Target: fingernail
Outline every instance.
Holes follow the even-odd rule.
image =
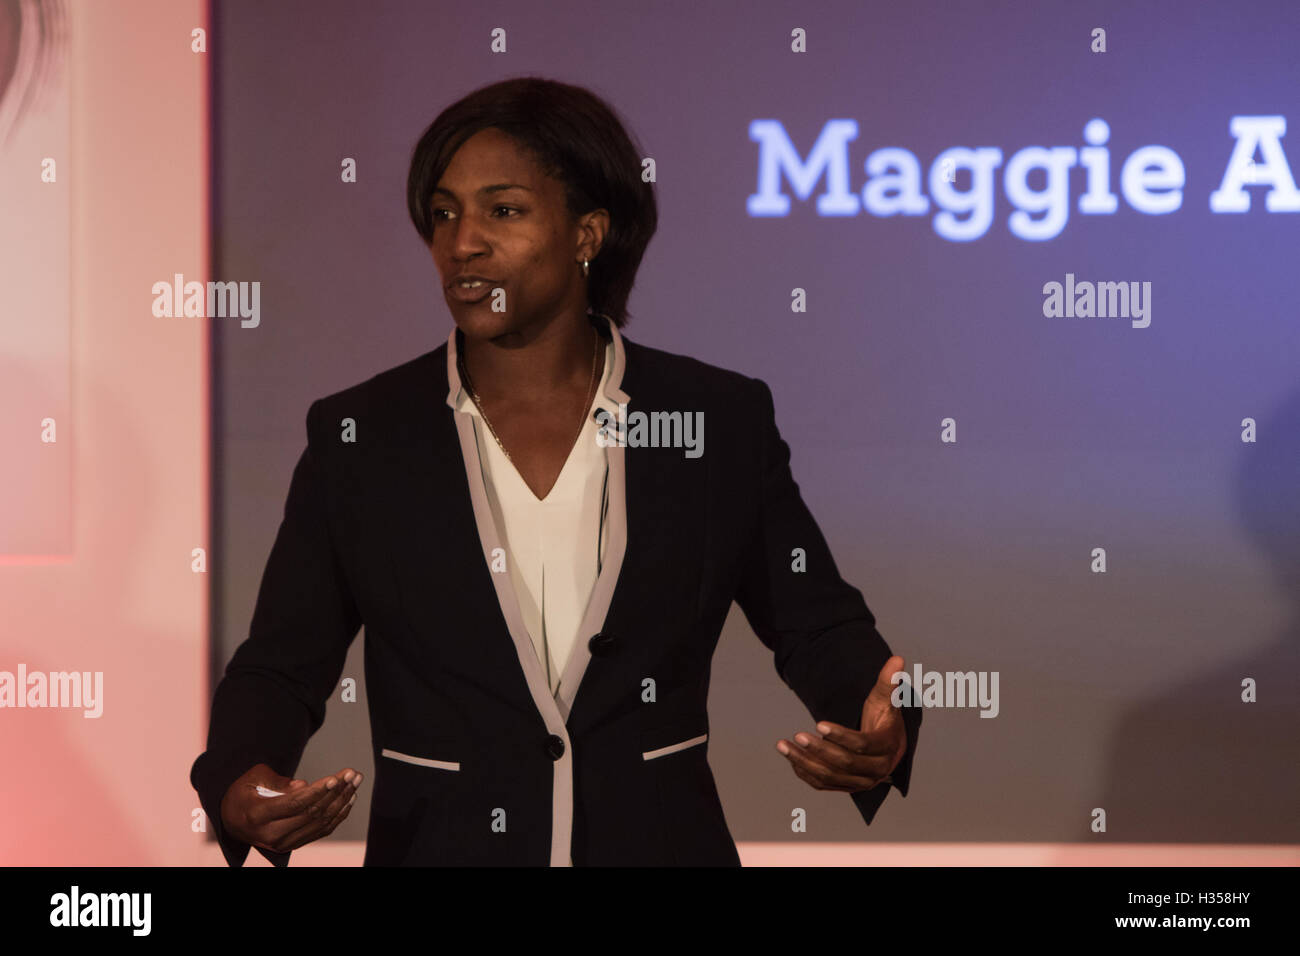
[[[354,775],[352,771],[348,771],[343,774],[344,781],[349,783],[353,780]]]
[[[326,789],[333,790],[337,782],[335,778],[332,778],[326,782]]]
[[[811,739],[808,735],[800,733],[796,735],[795,740],[799,743],[805,746],[809,744]]]
[[[824,734],[829,734],[831,730],[830,726],[826,724],[818,724],[817,729],[820,733]]]
[[[788,748],[784,741],[777,742],[777,747],[778,751],[784,755],[788,755]]]

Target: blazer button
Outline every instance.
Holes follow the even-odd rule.
[[[593,655],[602,656],[606,656],[611,655],[615,647],[616,639],[612,634],[602,632],[595,635],[589,641],[589,650]]]
[[[565,751],[565,745],[563,740],[560,736],[552,734],[547,738],[546,750],[549,756],[554,760],[558,761],[563,755]]]

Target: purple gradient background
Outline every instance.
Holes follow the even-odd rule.
[[[262,281],[262,326],[215,321],[214,654],[218,673],[246,632],[312,401],[438,346],[452,329],[430,257],[406,217],[404,187],[411,146],[438,111],[474,88],[507,76],[534,73],[591,87],[617,109],[656,164],[661,218],[631,301],[628,338],[764,378],[772,387],[796,478],[848,581],[860,588],[894,650],[929,669],[999,671],[1002,713],[990,721],[971,709],[927,712],[909,797],[892,794],[869,829],[844,794],[810,791],[773,744],[813,725],[734,606],[714,663],[710,759],[736,840],[1299,842],[1300,596],[1300,344],[1294,300],[1300,214],[1266,214],[1260,186],[1246,215],[1212,215],[1207,204],[1232,152],[1231,115],[1282,113],[1292,171],[1300,175],[1300,6],[1293,3],[918,3],[548,4],[298,3],[213,3],[214,279]],[[1000,146],[994,225],[978,242],[947,243],[924,216],[823,218],[797,198],[788,218],[748,218],[744,201],[756,189],[758,148],[747,136],[750,120],[779,119],[803,155],[828,119],[855,118],[861,131],[850,147],[850,189],[861,190],[865,156],[883,146],[907,147],[924,165],[949,146]],[[1004,161],[1024,145],[1083,147],[1082,126],[1095,115],[1109,122],[1114,216],[1079,216],[1084,171],[1072,169],[1070,222],[1055,240],[1032,244],[1008,232]],[[1153,313],[1147,330],[1116,319],[1044,319],[1041,287],[1070,271],[1080,279],[1151,281]],[[1118,188],[1119,167],[1135,147],[1168,145],[1187,167],[1182,209],[1150,217],[1129,208]],[[364,693],[356,706],[333,703],[298,772],[309,780],[347,765],[371,771]],[[365,794],[333,839],[363,839],[368,810]],[[344,674],[362,682],[362,639],[356,640]],[[791,808],[809,810],[808,834],[790,834]],[[958,444],[939,442],[939,421],[957,418]],[[808,289],[809,312],[791,314],[790,289]],[[338,181],[343,157],[358,160],[358,184]],[[1239,702],[1244,677],[1259,681],[1259,704]],[[1094,26],[1107,29],[1109,53],[1088,51]],[[1258,444],[1239,441],[1243,417],[1259,421]],[[791,28],[807,30],[809,53],[790,53]],[[1089,572],[1092,548],[1107,549],[1108,573]],[[508,54],[488,51],[494,27],[507,30]],[[1107,809],[1107,833],[1089,832],[1092,808]]]

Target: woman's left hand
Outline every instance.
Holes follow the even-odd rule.
[[[815,789],[855,792],[872,789],[882,782],[892,782],[889,776],[906,753],[907,743],[905,726],[898,708],[891,701],[894,684],[891,677],[904,668],[903,658],[894,655],[883,666],[863,706],[861,728],[857,730],[827,721],[817,723],[820,739],[804,732],[794,735],[794,745],[783,739],[777,742],[777,748],[790,762],[796,775]]]

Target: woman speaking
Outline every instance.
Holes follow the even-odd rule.
[[[312,404],[283,519],[263,577],[248,637],[234,654],[214,695],[208,745],[190,774],[230,865],[242,865],[251,845],[280,866],[297,847],[331,833],[349,813],[362,777],[350,767],[312,783],[293,777],[308,739],[321,725],[354,636],[365,625],[365,674],[375,766],[365,865],[739,865],[707,760],[709,663],[734,599],[818,727],[774,744],[810,787],[848,792],[868,824],[892,785],[906,794],[922,711],[890,701],[903,660],[891,654],[858,590],[843,581],[792,476],[769,389],[762,381],[625,339],[628,295],[658,219],[652,184],[642,180],[642,157],[610,106],[583,88],[525,76],[481,88],[443,111],[419,139],[410,162],[407,206],[430,254],[455,328],[438,349]]]

